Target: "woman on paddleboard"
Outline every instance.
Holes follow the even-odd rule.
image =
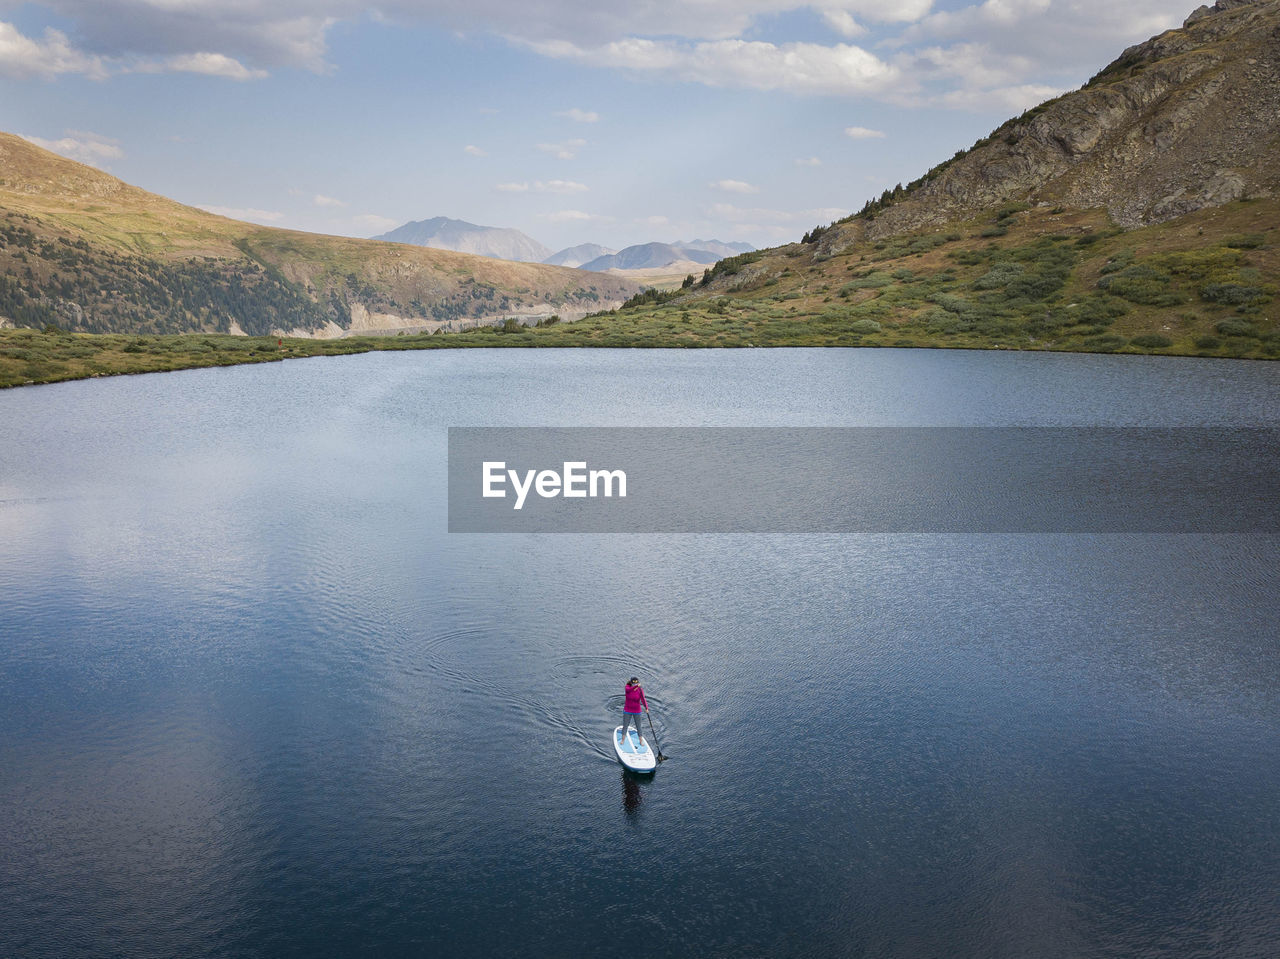
[[[638,678],[633,676],[627,683],[625,689],[624,718],[622,729],[622,738],[625,742],[629,724],[634,721],[638,739],[641,735],[639,717],[642,711],[647,711],[647,704],[642,687],[640,686]]]

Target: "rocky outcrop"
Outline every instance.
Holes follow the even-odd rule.
[[[1130,48],[1081,89],[1040,106],[1007,123],[962,156],[934,171],[906,197],[867,218],[867,234],[873,239],[973,215],[986,208],[1012,201],[1106,209],[1117,223],[1130,227],[1158,222],[1244,197],[1275,195],[1280,188],[1280,0],[1220,0],[1213,6],[1196,9],[1181,29],[1172,30]]]

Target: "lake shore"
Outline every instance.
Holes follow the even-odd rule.
[[[935,336],[823,331],[814,329],[751,330],[729,334],[699,325],[686,328],[661,328],[639,321],[629,321],[625,313],[536,328],[522,326],[513,331],[488,326],[459,332],[394,336],[360,336],[332,339],[256,337],[204,333],[156,335],[70,333],[56,330],[0,329],[0,388],[45,384],[87,378],[269,362],[318,356],[348,355],[378,351],[471,348],[650,348],[657,349],[783,347],[842,347],[1011,350],[1212,357],[1242,359],[1276,359],[1276,353],[1266,354],[1256,339],[1224,340],[1211,349],[1200,348],[1190,341],[1152,350],[1118,336],[1092,349],[1065,348],[1050,341],[1005,343],[978,336]]]

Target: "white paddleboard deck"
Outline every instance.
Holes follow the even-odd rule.
[[[621,763],[630,770],[637,772],[651,772],[656,769],[657,761],[654,753],[645,739],[633,728],[629,728],[625,742],[622,736],[622,726],[617,726],[614,731],[613,740],[615,751]]]

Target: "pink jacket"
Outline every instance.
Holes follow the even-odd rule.
[[[625,687],[625,702],[624,711],[630,713],[639,713],[643,710],[647,710],[647,703],[641,685]]]

